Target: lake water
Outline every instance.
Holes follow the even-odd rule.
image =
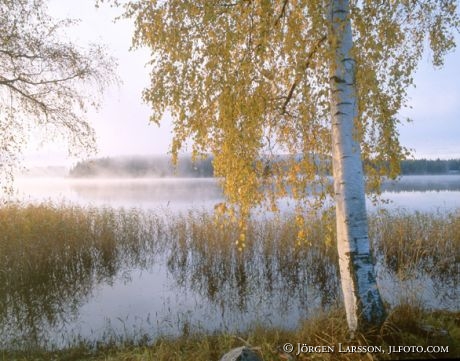
[[[20,199],[29,202],[34,202],[47,200],[72,202],[82,205],[88,205],[150,209],[155,210],[161,210],[186,211],[193,208],[211,210],[215,204],[223,201],[223,195],[216,180],[209,178],[182,178],[96,179],[26,178],[18,180],[16,196]],[[460,175],[441,176],[404,176],[398,181],[392,181],[384,184],[382,198],[388,200],[389,204],[380,204],[376,206],[368,202],[368,209],[372,211],[382,208],[390,209],[399,208],[411,211],[419,211],[426,212],[451,210],[460,206]],[[285,210],[290,207],[284,205]]]
[[[30,301],[28,291],[15,290],[6,296],[2,309],[7,310],[0,318],[0,347],[9,347],[13,343],[19,346],[30,337],[35,337],[38,342],[49,341],[59,347],[79,339],[94,340],[111,338],[117,340],[148,334],[153,337],[160,334],[175,335],[193,330],[227,330],[233,332],[244,329],[255,322],[291,328],[316,309],[333,306],[340,297],[335,269],[323,260],[333,256],[319,252],[299,253],[271,248],[259,243],[246,252],[243,261],[226,248],[212,248],[204,252],[199,244],[187,243],[186,247],[172,243],[166,238],[156,242],[156,247],[137,250],[135,256],[118,254],[112,263],[101,270],[78,262],[74,268],[80,283],[73,281],[56,284],[49,280],[53,289]],[[17,198],[33,203],[47,200],[85,205],[136,208],[161,213],[167,219],[169,214],[186,213],[189,209],[212,210],[215,204],[222,201],[222,194],[215,179],[109,179],[79,180],[42,178],[18,180]],[[403,209],[409,212],[442,212],[454,210],[460,206],[460,175],[403,177],[399,184],[385,183],[383,195],[391,203],[377,205],[367,204],[371,212],[381,209]],[[447,287],[439,288],[439,281],[422,274],[407,280],[396,280],[386,270],[379,269],[379,285],[386,301],[394,305],[401,300],[395,296],[417,298],[428,308],[458,309],[459,283],[446,283]],[[30,288],[38,288],[35,294],[40,293],[40,285],[35,282]],[[286,203],[282,210],[290,211]],[[17,313],[6,312],[16,308]]]

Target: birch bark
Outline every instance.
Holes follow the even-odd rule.
[[[336,203],[337,241],[341,282],[348,325],[351,332],[377,327],[382,323],[385,315],[383,304],[377,287],[370,249],[368,234],[368,227],[365,200],[364,180],[360,148],[359,144],[356,138],[354,122],[357,118],[357,102],[355,84],[355,63],[351,51],[353,45],[349,12],[348,0],[332,0],[330,9],[331,31],[330,37],[335,58],[331,63],[331,84],[332,148],[335,201]]]

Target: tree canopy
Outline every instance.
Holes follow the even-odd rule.
[[[12,171],[27,140],[29,132],[36,127],[42,127],[49,138],[58,136],[69,141],[69,151],[73,153],[83,150],[91,150],[95,148],[94,132],[85,116],[88,106],[97,106],[99,97],[106,86],[116,79],[113,70],[116,63],[100,45],[90,45],[87,49],[83,49],[67,40],[64,31],[76,22],[68,19],[58,21],[47,15],[46,0],[0,0],[0,171],[3,181],[12,176]]]
[[[151,49],[151,85],[143,92],[143,99],[152,106],[152,121],[159,123],[165,112],[170,112],[174,120],[174,137],[171,149],[174,158],[190,139],[195,156],[213,153],[215,176],[221,177],[225,194],[243,217],[248,214],[250,208],[264,203],[276,210],[276,200],[289,192],[300,201],[297,207],[300,213],[309,205],[316,205],[324,200],[324,194],[331,189],[324,175],[330,174],[331,138],[330,92],[331,68],[335,54],[331,46],[330,0],[213,0],[181,1],[134,0],[125,2],[125,16],[135,19],[134,47],[146,46]],[[356,90],[358,101],[358,117],[354,136],[361,145],[368,190],[378,190],[382,174],[395,178],[399,171],[399,160],[409,153],[398,141],[398,110],[408,105],[408,89],[413,83],[414,70],[428,48],[434,65],[441,67],[444,55],[455,47],[454,34],[460,26],[456,0],[398,0],[392,1],[354,0],[349,3],[354,45],[352,51],[356,67]],[[317,189],[321,197],[307,198],[308,192]],[[278,154],[289,154],[288,159]]]
[[[174,159],[190,139],[194,156],[213,154],[215,175],[221,178],[224,191],[230,204],[229,219],[238,222],[241,231],[236,243],[241,251],[245,245],[246,223],[252,207],[262,205],[277,210],[277,199],[288,195],[296,200],[298,243],[309,239],[304,225],[307,208],[321,205],[332,188],[336,211],[336,234],[342,290],[349,329],[353,333],[381,326],[385,318],[385,309],[377,285],[368,235],[363,168],[364,163],[368,190],[379,190],[382,175],[394,177],[399,173],[399,162],[408,152],[398,141],[398,111],[407,105],[407,90],[413,83],[413,74],[427,46],[431,50],[434,65],[442,66],[443,56],[455,46],[453,31],[460,29],[456,0],[395,0],[391,1],[353,0],[203,0],[194,1],[130,0],[125,3],[125,16],[135,19],[134,46],[148,46],[151,50],[151,86],[143,92],[144,100],[152,105],[152,121],[159,123],[166,111],[173,115],[174,135],[171,149]],[[333,188],[327,179],[331,167],[333,171]],[[228,209],[224,204],[216,210]]]

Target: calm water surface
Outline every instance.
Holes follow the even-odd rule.
[[[90,340],[114,338],[118,340],[143,335],[178,334],[192,330],[242,330],[255,322],[276,326],[292,327],[316,309],[333,306],[340,298],[335,268],[326,262],[335,256],[314,251],[303,254],[287,249],[281,250],[272,245],[257,244],[245,253],[244,259],[239,259],[231,249],[217,247],[204,250],[198,243],[176,244],[164,236],[155,241],[155,247],[139,248],[134,254],[116,255],[100,267],[87,267],[83,258],[77,262],[68,280],[57,284],[50,278],[42,294],[39,282],[32,283],[29,290],[16,290],[11,284],[13,291],[2,299],[6,310],[15,309],[13,313],[0,315],[0,347],[19,346],[31,338],[42,344],[44,340],[63,347],[79,338]],[[222,201],[222,193],[214,179],[116,179],[68,180],[43,178],[39,179],[23,179],[18,182],[17,197],[27,202],[50,200],[54,202],[70,202],[85,205],[137,208],[159,212],[166,216],[194,209],[211,210],[216,203]],[[383,195],[390,203],[376,206],[368,204],[369,210],[402,208],[408,211],[441,212],[452,210],[460,206],[460,176],[404,177],[399,184],[387,183]],[[397,280],[381,266],[378,270],[379,282],[383,296],[389,304],[396,304],[403,297],[417,296],[427,307],[457,309],[460,291],[457,282],[441,288],[442,282],[422,274],[408,280]],[[285,205],[283,211],[289,211],[289,206]]]
[[[193,208],[211,210],[216,203],[223,201],[223,195],[216,180],[209,178],[199,178],[105,179],[72,179],[50,178],[23,178],[18,181],[16,196],[20,199],[30,202],[34,202],[46,200],[74,202],[83,205],[88,205],[120,207],[135,207],[145,209],[168,209],[176,211],[186,211]],[[410,211],[447,211],[460,206],[460,175],[435,175],[433,176],[404,176],[398,181],[391,181],[384,184],[382,198],[390,201],[390,204],[380,204],[376,206],[368,202],[368,209],[385,208],[389,209],[400,208]],[[290,207],[284,206],[285,211]]]

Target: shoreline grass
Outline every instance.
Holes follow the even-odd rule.
[[[135,344],[128,342],[124,344],[101,344],[94,348],[84,344],[63,350],[49,351],[36,349],[27,351],[9,352],[0,352],[0,360],[23,361],[29,360],[42,361],[54,360],[65,361],[81,360],[86,361],[154,361],[219,360],[221,356],[232,348],[249,345],[257,349],[264,361],[286,360],[286,354],[282,350],[282,346],[288,342],[296,346],[291,354],[292,360],[396,360],[431,359],[458,359],[460,355],[460,312],[449,312],[443,311],[427,312],[407,304],[398,306],[391,311],[381,330],[365,335],[360,334],[355,340],[349,340],[344,312],[338,308],[326,313],[320,312],[314,317],[305,321],[296,330],[269,329],[257,326],[249,331],[239,334],[217,333],[212,334],[194,333],[177,337],[161,337],[151,344]],[[395,353],[389,354],[390,346],[417,346],[426,349],[430,346],[436,346],[440,350],[449,352],[429,353],[425,352]],[[297,355],[299,345],[306,344],[310,346],[323,346],[333,348],[332,353],[301,353]],[[374,347],[377,352],[346,352],[352,346]],[[429,332],[422,326],[430,326]]]

